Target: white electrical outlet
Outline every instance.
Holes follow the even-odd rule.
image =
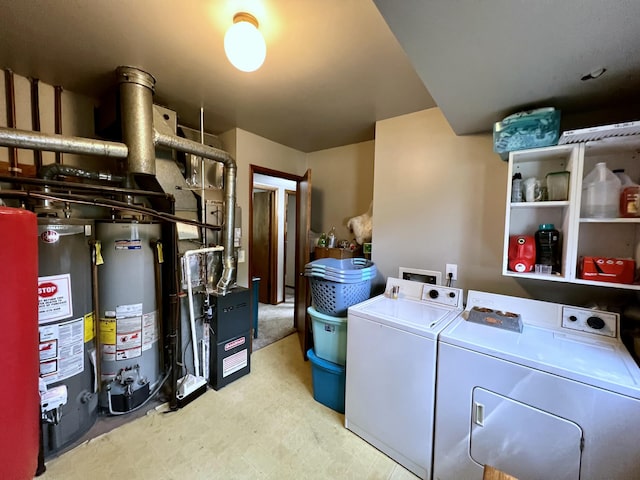
[[[457,280],[457,264],[446,264],[445,273],[445,277],[447,281],[449,278],[450,273],[451,275],[451,280]]]

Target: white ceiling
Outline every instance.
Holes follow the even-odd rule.
[[[115,84],[115,67],[128,64],[145,70],[157,78],[155,102],[178,112],[180,124],[199,129],[200,107],[204,107],[204,129],[217,134],[236,126],[298,150],[309,152],[373,139],[375,121],[432,107],[435,100],[458,135],[491,130],[493,122],[519,109],[552,104],[567,113],[623,105],[619,120],[632,119],[640,94],[640,0],[374,0],[134,0],[0,0],[0,67],[72,91],[100,98]],[[223,37],[236,11],[248,11],[257,17],[268,47],[266,63],[255,73],[235,71],[223,54]],[[600,66],[609,69],[600,79],[582,83],[580,76]]]

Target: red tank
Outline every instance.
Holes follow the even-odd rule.
[[[0,318],[2,322],[2,333],[0,337],[0,366],[2,370],[3,392],[0,398],[0,477],[10,479],[32,479],[38,467],[40,398],[38,388],[39,365],[38,342],[38,267],[37,244],[38,232],[36,215],[25,210],[0,206]]]

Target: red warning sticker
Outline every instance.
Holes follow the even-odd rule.
[[[244,344],[245,342],[245,337],[241,337],[228,343],[224,345],[224,350],[227,351]]]
[[[59,239],[59,233],[53,230],[46,230],[41,233],[40,238],[43,242],[48,243],[56,243]]]

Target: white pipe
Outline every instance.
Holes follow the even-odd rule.
[[[197,341],[195,325],[195,316],[193,302],[193,294],[191,278],[191,270],[189,261],[189,257],[198,254],[220,251],[225,249],[221,246],[215,246],[192,250],[189,250],[184,253],[185,265],[186,270],[189,308],[191,334],[192,340],[192,349],[194,353],[194,374],[196,377],[200,377],[200,365],[197,345]]]

